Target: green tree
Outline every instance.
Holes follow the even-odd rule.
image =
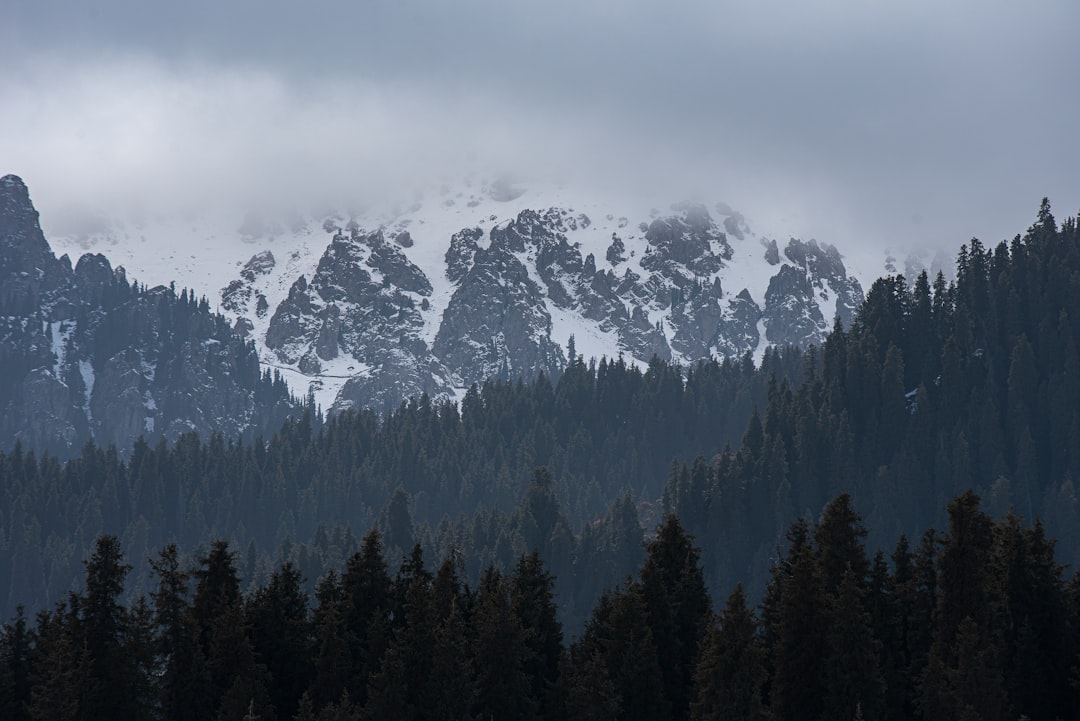
[[[302,587],[303,580],[299,571],[290,562],[286,562],[272,574],[267,585],[257,590],[246,609],[252,644],[256,659],[265,666],[273,682],[269,689],[271,703],[282,718],[291,718],[295,713],[301,696],[309,686],[314,675],[311,660],[313,641],[306,596]]]
[[[709,624],[695,673],[696,696],[691,705],[691,721],[762,721],[767,717],[762,701],[761,692],[766,674],[764,652],[757,637],[757,622],[747,605],[741,583],[730,596],[717,624]]]
[[[318,710],[339,699],[347,684],[347,675],[352,667],[349,644],[346,638],[341,587],[337,574],[332,570],[319,583],[316,594],[318,601],[313,620],[314,648],[313,676],[310,690],[306,695],[314,710]]]
[[[37,616],[36,643],[32,654],[31,689],[27,715],[35,721],[69,721],[82,717],[82,702],[86,695],[90,665],[90,655],[85,645],[76,643],[70,628],[72,621],[71,612],[61,603],[53,613],[43,612]]]
[[[537,701],[531,694],[532,686],[526,671],[531,652],[526,642],[526,634],[512,606],[509,587],[503,576],[493,567],[488,567],[478,587],[474,620],[475,714],[482,718],[512,718],[525,720],[535,718]]]
[[[350,697],[362,708],[367,700],[367,679],[378,671],[380,662],[390,640],[390,610],[393,604],[390,579],[379,534],[373,530],[364,536],[360,550],[349,558],[342,578],[345,636],[349,643],[349,656],[353,665],[346,675]]]
[[[664,698],[670,703],[672,718],[678,721],[688,718],[693,691],[693,676],[698,657],[698,646],[711,613],[711,606],[699,560],[700,552],[684,532],[676,516],[669,515],[647,547],[647,556],[640,575],[641,594],[645,602],[649,627],[656,645],[658,657],[664,659],[661,670],[664,687]]]
[[[160,552],[157,561],[151,560],[151,568],[158,581],[157,587],[151,594],[154,610],[154,621],[157,631],[157,655],[162,665],[159,682],[161,714],[165,721],[192,721],[208,717],[212,711],[202,703],[208,693],[209,679],[203,654],[198,641],[198,632],[188,599],[190,572],[181,568],[177,546],[170,543]]]
[[[448,614],[439,623],[436,629],[434,647],[430,650],[431,666],[425,701],[425,706],[432,721],[459,721],[469,716],[473,698],[473,674],[466,625],[459,604],[455,603]]]
[[[20,605],[12,622],[6,623],[0,631],[0,717],[12,721],[24,721],[28,718],[26,708],[31,700],[30,661],[32,647],[31,635],[26,622],[24,608]]]
[[[821,521],[815,526],[814,534],[818,557],[823,591],[828,594],[835,594],[847,572],[851,572],[860,588],[864,588],[870,567],[863,544],[867,532],[859,516],[853,508],[850,496],[843,492],[828,504],[823,511]]]
[[[143,682],[138,677],[139,671],[125,646],[125,639],[128,632],[129,615],[120,602],[125,579],[132,567],[124,562],[119,541],[115,536],[100,536],[97,541],[95,552],[86,562],[86,590],[79,604],[80,615],[78,626],[81,639],[89,656],[90,664],[87,670],[87,688],[80,711],[83,718],[90,720],[98,719],[120,721],[137,719],[136,690]]]
[[[830,618],[827,654],[824,660],[826,696],[824,702],[823,719],[845,718],[854,715],[857,708],[872,718],[879,718],[884,709],[885,684],[879,667],[880,644],[874,636],[871,616],[864,607],[863,594],[854,572],[849,570],[844,576],[829,609]]]
[[[775,715],[793,721],[818,721],[821,715],[826,689],[822,661],[827,655],[826,639],[829,627],[825,599],[814,550],[808,539],[805,522],[796,522],[789,535],[792,544],[782,565],[782,575],[773,578],[780,586],[775,610],[770,613],[769,622],[775,637],[771,648],[773,671],[770,689],[770,707]]]
[[[537,718],[543,721],[554,720],[561,717],[560,702],[556,694],[563,640],[562,626],[557,617],[557,609],[553,599],[554,577],[545,570],[536,550],[520,558],[510,581],[512,607],[525,634],[525,642],[529,652],[524,664],[524,669],[531,686],[530,694],[537,702]]]
[[[937,635],[936,642],[943,660],[952,659],[948,653],[961,622],[970,616],[981,629],[989,629],[992,608],[989,590],[993,544],[993,521],[979,509],[980,498],[969,490],[948,504],[949,531],[943,540],[939,561],[938,584],[940,591],[936,623]]]

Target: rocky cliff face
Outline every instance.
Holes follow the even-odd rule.
[[[755,236],[740,214],[723,205],[679,204],[635,224],[629,217],[601,211],[598,216],[561,206],[528,205],[529,195],[480,194],[465,199],[465,212],[454,198],[441,202],[442,219],[426,216],[420,202],[406,215],[370,223],[364,218],[323,222],[329,241],[312,275],[295,278],[274,311],[263,336],[270,358],[320,386],[341,389],[322,396],[336,410],[368,404],[384,411],[416,393],[451,396],[483,379],[558,373],[568,360],[571,336],[577,353],[590,357],[623,355],[644,364],[654,357],[688,363],[712,356],[759,355],[768,344],[820,344],[836,317],[848,324],[863,295],[859,282],[848,274],[838,250],[819,242],[791,239],[785,244]],[[257,276],[255,256],[222,292],[223,304],[236,312],[242,325],[259,329],[249,299],[272,294],[273,281]],[[472,216],[477,224],[454,227],[455,220]]]
[[[207,302],[165,286],[148,290],[128,282],[123,269],[114,269],[104,255],[84,254],[73,269],[67,256],[56,258],[44,236],[25,184],[11,174],[0,179],[0,383],[0,444],[6,448],[18,441],[33,449],[68,455],[90,439],[127,450],[138,436],[176,438],[186,431],[219,432],[234,437],[246,431],[275,428],[294,407],[284,383],[261,375],[254,345],[233,333],[225,318],[211,313]]]
[[[338,408],[365,405],[388,411],[405,397],[423,392],[436,396],[450,391],[447,370],[431,357],[427,343],[421,338],[425,324],[419,308],[432,294],[432,286],[422,272],[401,253],[396,242],[387,238],[381,230],[361,235],[355,227],[346,235],[338,231],[323,255],[309,284],[303,275],[292,286],[286,299],[278,306],[269,323],[264,342],[280,363],[296,366],[302,373],[315,377],[322,375],[323,363],[348,358],[353,372],[338,398]]]

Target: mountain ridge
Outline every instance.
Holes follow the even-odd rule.
[[[840,252],[828,244],[791,238],[785,243],[755,234],[741,214],[725,204],[679,203],[633,209],[561,188],[525,188],[503,180],[440,188],[395,208],[311,215],[248,216],[241,225],[158,230],[192,240],[173,244],[158,259],[190,277],[203,276],[199,291],[220,301],[219,309],[258,345],[261,362],[279,369],[299,395],[309,391],[321,407],[333,411],[369,404],[385,412],[416,393],[459,399],[470,384],[492,377],[556,373],[565,365],[572,335],[576,352],[587,357],[622,357],[645,366],[652,357],[687,364],[712,356],[752,354],[758,360],[767,345],[820,343],[837,315],[847,325],[863,297],[862,282],[848,270]],[[132,228],[88,237],[57,236],[58,247],[119,250],[122,264],[136,275],[156,272],[152,223],[133,236]]]
[[[223,317],[211,313],[208,302],[173,286],[148,288],[129,282],[122,267],[114,268],[103,254],[84,253],[73,268],[68,254],[56,257],[45,238],[25,184],[15,175],[0,177],[0,366],[0,440],[6,448],[21,442],[27,449],[69,456],[91,438],[102,445],[114,444],[125,453],[139,436],[163,436],[173,442],[185,432],[222,433],[230,437],[273,430],[300,406],[290,397],[283,381],[261,371],[254,345],[237,336]]]

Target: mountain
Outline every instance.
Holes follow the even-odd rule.
[[[310,392],[322,407],[334,412],[369,405],[384,414],[412,395],[460,398],[468,386],[491,377],[515,378],[560,373],[571,353],[593,358],[621,356],[644,367],[654,357],[685,365],[703,358],[762,354],[766,345],[819,345],[838,317],[846,327],[863,299],[863,286],[835,247],[812,240],[779,240],[755,234],[741,214],[724,204],[676,203],[661,210],[622,199],[611,202],[564,188],[523,188],[501,179],[419,193],[405,206],[307,214],[276,211],[230,221],[197,214],[183,218],[147,217],[133,223],[102,221],[90,231],[67,228],[50,235],[54,243],[70,252],[90,249],[111,254],[137,277],[179,281],[214,299],[239,333],[254,340],[263,364],[277,368],[298,393]]]
[[[0,441],[6,449],[18,442],[33,450],[69,455],[90,439],[127,450],[140,435],[176,439],[185,431],[220,432],[232,438],[242,433],[275,429],[297,408],[283,380],[261,373],[255,345],[236,335],[225,318],[210,311],[208,302],[184,290],[161,286],[149,289],[128,281],[122,268],[114,268],[103,254],[84,254],[73,267],[69,256],[56,257],[45,238],[25,184],[15,175],[0,177],[0,365]]]

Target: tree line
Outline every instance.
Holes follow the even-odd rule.
[[[865,551],[867,531],[847,494],[830,501],[815,524],[796,520],[773,561],[764,599],[755,609],[738,583],[716,611],[706,588],[699,550],[674,515],[666,516],[649,536],[637,573],[600,595],[581,634],[567,641],[556,611],[555,581],[536,550],[521,555],[506,573],[489,564],[474,587],[463,578],[461,555],[450,554],[431,567],[417,543],[391,574],[380,533],[371,530],[340,569],[331,569],[307,595],[300,571],[287,560],[249,593],[242,592],[236,551],[220,540],[190,562],[170,543],[152,558],[154,586],[128,606],[121,602],[129,570],[115,535],[98,537],[80,590],[29,620],[22,610],[0,630],[0,717],[13,721],[163,719],[340,721],[445,719],[759,721],[1074,719],[1080,715],[1080,574],[1068,582],[1040,523],[1025,527],[1014,514],[995,522],[980,506],[980,498],[969,490],[947,504],[947,532],[927,531],[913,544],[902,535],[889,556]]]
[[[579,356],[554,383],[542,375],[531,383],[492,381],[468,390],[460,404],[417,397],[382,419],[369,411],[344,413],[324,421],[312,407],[267,439],[244,440],[186,434],[175,443],[137,441],[129,452],[88,444],[68,462],[18,446],[0,456],[0,612],[9,613],[19,603],[39,609],[71,590],[98,534],[118,535],[125,553],[135,559],[134,588],[144,589],[150,570],[143,560],[167,542],[191,549],[213,538],[226,538],[243,551],[247,579],[289,557],[311,578],[318,578],[359,544],[352,530],[380,525],[396,554],[421,541],[429,554],[440,555],[452,544],[469,550],[474,569],[496,559],[506,568],[537,533],[559,535],[540,544],[563,547],[566,563],[555,570],[567,580],[582,531],[595,536],[608,517],[633,515],[655,513],[669,465],[674,458],[721,450],[726,442],[737,440],[754,408],[765,403],[767,377],[747,358],[708,362],[686,370],[658,361],[643,369],[617,359],[586,364]],[[513,519],[539,465],[552,469],[548,480],[558,508],[526,528]],[[768,352],[762,367],[784,379],[798,373],[801,354],[793,348]],[[615,581],[596,568],[581,571]],[[582,605],[579,616],[587,614],[592,598]]]

